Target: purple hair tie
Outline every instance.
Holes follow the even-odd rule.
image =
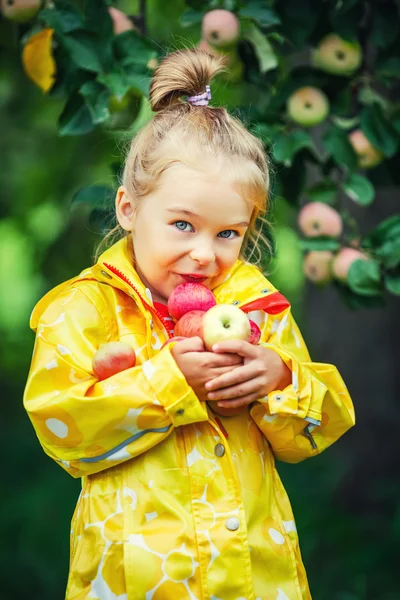
[[[206,91],[201,94],[187,97],[187,102],[188,102],[193,106],[207,106],[212,97],[211,94],[210,86],[206,84]]]

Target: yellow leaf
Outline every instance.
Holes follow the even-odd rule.
[[[32,36],[23,48],[22,60],[25,71],[28,77],[46,93],[50,90],[55,81],[56,65],[52,53],[52,41],[54,29],[46,28]]]

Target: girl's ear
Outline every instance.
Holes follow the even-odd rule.
[[[134,200],[127,190],[124,186],[120,186],[117,191],[115,201],[116,212],[116,216],[120,226],[127,231],[132,231],[134,228],[135,208],[135,204]]]

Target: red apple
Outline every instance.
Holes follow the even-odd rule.
[[[349,247],[345,247],[340,250],[334,259],[332,266],[333,276],[340,281],[345,282],[347,279],[349,270],[351,265],[357,260],[368,260],[368,257],[360,251]]]
[[[210,308],[216,305],[216,301],[212,292],[205,286],[199,283],[193,282],[188,282],[177,286],[172,292],[168,300],[168,311],[173,318],[178,321],[185,314],[192,311],[206,311]]]
[[[202,337],[205,345],[208,350],[212,349],[213,345],[219,342],[230,340],[249,340],[251,327],[248,317],[241,309],[236,306],[228,304],[219,304],[208,310],[203,317],[202,324],[203,329],[202,333]]]
[[[104,380],[119,372],[135,366],[136,362],[136,357],[134,349],[128,344],[124,342],[119,341],[117,342],[111,342],[101,345],[94,355],[92,364],[94,373],[99,380]]]
[[[107,9],[113,22],[113,29],[114,35],[118,35],[126,31],[135,29],[134,25],[130,18],[122,11],[114,7],[111,6]]]
[[[309,237],[323,236],[334,237],[339,237],[342,231],[343,225],[341,216],[333,207],[321,202],[310,202],[301,209],[298,215],[298,225],[303,234]]]
[[[314,126],[325,120],[329,113],[329,102],[327,97],[323,91],[318,88],[308,86],[298,89],[288,98],[287,107],[288,114],[292,121],[306,127]]]
[[[217,9],[208,12],[204,15],[202,23],[202,38],[213,46],[223,48],[229,47],[236,44],[238,40],[240,32],[240,23],[235,14],[227,10],[221,9]]]
[[[253,320],[249,319],[250,327],[249,343],[254,344],[252,345],[257,345],[260,340],[261,336],[261,331],[259,327]]]
[[[185,337],[185,338],[198,336],[202,338],[202,324],[204,316],[206,313],[202,310],[191,310],[193,311],[186,312],[176,323],[174,332],[176,337]]]
[[[374,146],[365,135],[361,129],[355,129],[349,136],[349,140],[353,147],[358,159],[358,166],[365,169],[372,168],[381,163],[384,157],[381,151]]]
[[[333,253],[329,251],[311,251],[304,257],[303,269],[306,277],[314,283],[322,285],[326,283],[332,279],[332,269]]]
[[[174,336],[166,341],[161,347],[160,350],[166,346],[174,342],[178,342],[187,339],[186,337],[182,336]]]

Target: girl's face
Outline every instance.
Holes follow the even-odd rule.
[[[142,281],[152,292],[153,300],[166,303],[170,294],[178,285],[188,281],[197,281],[212,289],[222,282],[237,259],[250,221],[253,207],[236,190],[233,182],[224,177],[220,170],[212,174],[200,172],[178,163],[162,174],[157,188],[143,199],[135,214],[134,203],[123,186],[118,189],[116,203],[118,220],[123,228],[131,231],[135,256],[135,266]]]

